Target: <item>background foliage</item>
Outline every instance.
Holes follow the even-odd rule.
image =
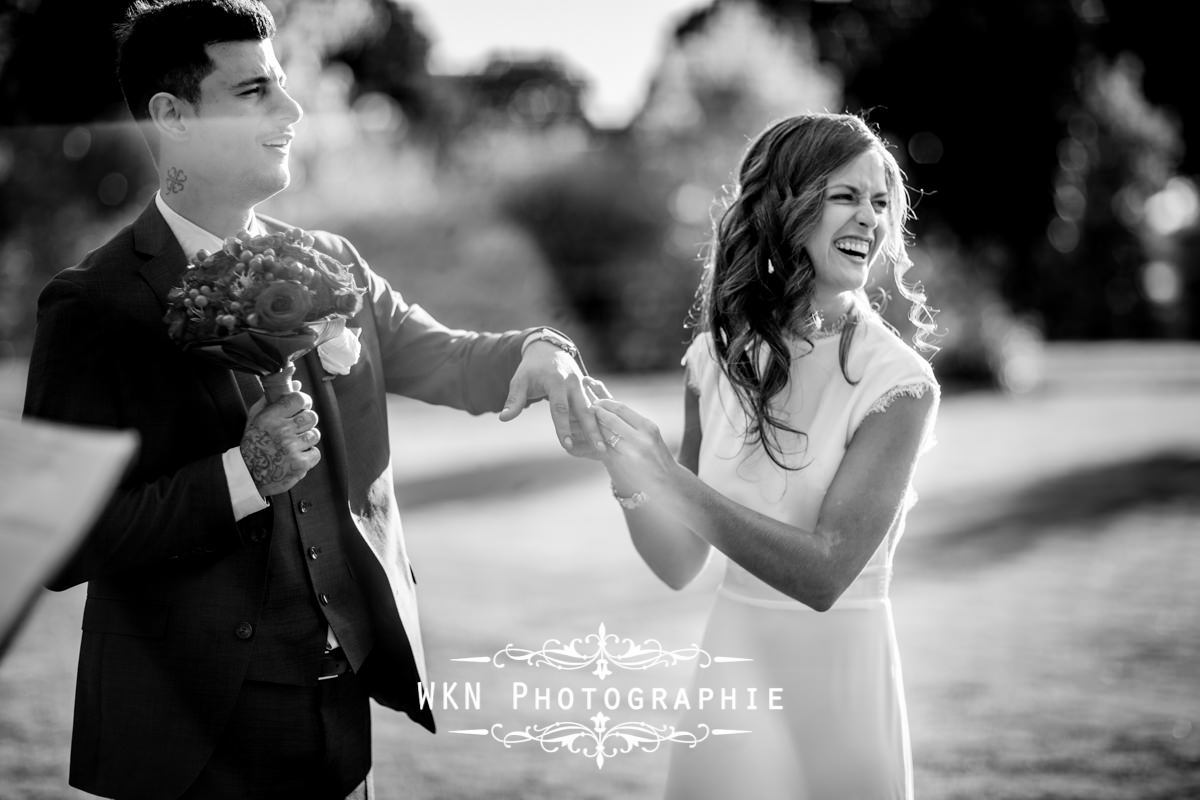
[[[945,333],[935,364],[941,374],[1023,389],[1038,383],[1040,339],[1200,337],[1196,174],[1200,157],[1184,145],[1199,126],[1197,104],[1184,88],[1184,26],[1163,25],[1158,0],[1012,0],[855,0],[850,3],[716,0],[681,18],[664,48],[640,112],[621,129],[596,129],[581,112],[586,84],[561,57],[495,58],[476,74],[440,75],[429,72],[430,36],[411,9],[391,0],[268,0],[281,27],[277,47],[308,116],[294,150],[294,187],[263,208],[299,224],[346,232],[397,286],[454,326],[515,327],[550,318],[589,344],[603,369],[658,369],[677,365],[704,246],[745,142],[773,119],[808,108],[864,112],[892,144],[918,196],[914,259]],[[0,354],[21,354],[30,344],[36,294],[45,280],[135,216],[153,192],[151,168],[112,78],[109,28],[127,1],[6,0],[0,14]],[[887,316],[902,327],[905,303],[896,301]],[[882,275],[878,286],[898,297]]]

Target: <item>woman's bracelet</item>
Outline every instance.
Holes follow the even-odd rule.
[[[612,494],[622,508],[629,510],[638,508],[648,502],[648,497],[646,493],[641,491],[637,491],[630,495],[626,496],[620,494],[614,485],[612,485]]]

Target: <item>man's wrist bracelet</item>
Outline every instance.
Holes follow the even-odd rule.
[[[579,349],[571,339],[561,332],[552,328],[544,327],[527,336],[522,345],[521,350],[522,356],[530,345],[538,341],[544,341],[560,349],[574,359],[583,375],[588,376],[588,370]]]
[[[637,491],[630,495],[626,496],[619,493],[614,484],[612,487],[612,494],[622,508],[629,510],[635,509],[647,503],[649,499],[647,494],[641,491]]]
[[[531,345],[538,341],[544,341],[558,348],[566,353],[573,359],[579,359],[579,351],[576,345],[568,338],[550,329],[544,328],[534,333],[529,335],[522,346],[522,354]]]

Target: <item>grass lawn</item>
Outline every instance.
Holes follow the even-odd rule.
[[[1057,350],[1050,368],[1056,379],[1042,394],[1013,399],[986,393],[950,394],[943,403],[938,445],[917,476],[921,497],[899,551],[892,595],[903,656],[919,798],[1056,798],[1143,800],[1200,797],[1200,431],[1194,421],[1200,393],[1200,351],[1118,347]],[[586,716],[511,707],[513,680],[554,689],[601,685],[592,675],[510,665],[503,669],[451,659],[492,654],[509,644],[535,650],[549,639],[583,638],[603,624],[611,634],[676,650],[699,640],[719,565],[678,594],[657,583],[633,553],[598,466],[554,459],[553,442],[529,444],[529,436],[544,434],[544,408],[507,426],[399,401],[393,431],[409,544],[421,585],[422,617],[432,678],[481,684],[481,708],[440,711],[438,736],[430,736],[393,712],[375,709],[376,786],[381,798],[658,798],[670,748],[617,755],[602,766],[578,754],[542,752],[534,743],[506,747],[490,738],[448,732],[502,724],[504,731]],[[74,798],[65,778],[82,592],[44,596],[0,668],[0,798]],[[612,384],[675,433],[677,379],[673,375]],[[634,676],[614,674],[613,685],[684,686],[692,673],[687,664]],[[674,715],[647,712],[641,719],[666,725]],[[18,394],[0,378],[0,403]]]

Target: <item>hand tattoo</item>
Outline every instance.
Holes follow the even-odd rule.
[[[265,431],[252,428],[246,431],[240,446],[242,456],[254,482],[260,488],[283,482],[290,475],[284,452]]]
[[[187,178],[186,174],[180,169],[176,167],[170,167],[167,172],[167,194],[173,194],[182,192]]]

